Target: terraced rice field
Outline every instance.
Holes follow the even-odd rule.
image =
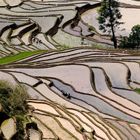
[[[4,47],[0,47],[0,48],[3,53],[1,57],[9,55],[3,48],[7,49],[8,51],[10,47],[10,52],[15,54],[20,51],[24,51],[25,48],[29,50],[36,50],[40,49],[45,50],[55,49],[61,45],[65,45],[73,47],[76,46],[80,46],[83,37],[88,44],[89,45],[93,45],[86,36],[88,35],[92,35],[92,33],[87,31],[88,27],[81,22],[80,16],[82,12],[84,12],[88,8],[96,7],[94,6],[100,2],[94,1],[89,1],[85,0],[66,2],[68,1],[44,1],[43,3],[38,1],[25,1],[23,2],[19,0],[15,2],[11,0],[4,1],[1,1],[0,5],[1,9],[0,16],[0,44]],[[74,30],[77,28],[81,29],[77,31]]]
[[[90,139],[109,139],[114,140],[135,139],[139,140],[140,132],[139,134],[140,120],[140,94],[136,92],[135,88],[139,88],[140,83],[139,76],[139,63],[135,61],[136,55],[128,52],[123,53],[119,51],[107,51],[89,48],[76,48],[57,52],[57,51],[40,54],[18,61],[12,64],[1,66],[1,78],[9,81],[13,83],[22,83],[27,89],[31,98],[27,103],[35,108],[32,113],[32,118],[38,125],[43,134],[43,139],[71,139],[83,140]],[[120,56],[126,59],[124,60],[119,60]]]
[[[31,109],[29,115],[32,121],[37,123],[39,131],[32,129],[30,131],[30,140],[140,140],[140,75],[140,53],[135,51],[103,49],[96,49],[93,47],[87,47],[97,43],[103,43],[107,39],[100,40],[91,38],[95,35],[98,39],[98,33],[89,30],[89,26],[82,21],[81,17],[87,10],[95,8],[100,5],[100,2],[86,0],[60,1],[48,0],[40,2],[41,1],[15,1],[5,0],[0,2],[0,55],[0,80],[5,80],[10,82],[15,85],[20,83],[25,86],[31,98],[27,101]],[[109,41],[104,43],[111,45]],[[69,49],[62,49],[63,47],[67,48],[68,45]]]

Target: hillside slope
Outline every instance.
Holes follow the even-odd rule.
[[[27,58],[24,60],[7,65],[1,67],[1,75],[6,75],[0,78],[11,81],[19,82],[27,87],[29,95],[31,96],[31,100],[28,101],[28,104],[34,107],[34,111],[32,113],[32,120],[37,122],[39,128],[43,134],[43,139],[54,139],[58,138],[63,140],[70,139],[68,140],[75,139],[83,140],[94,139],[123,140],[131,138],[131,140],[135,139],[139,140],[140,132],[139,134],[140,120],[140,94],[136,92],[136,88],[140,89],[140,82],[139,73],[140,69],[139,65],[140,59],[139,54],[130,54],[129,52],[109,51],[87,48],[76,48],[58,52],[53,52],[40,54]]]

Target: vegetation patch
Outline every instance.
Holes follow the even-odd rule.
[[[6,114],[11,118],[15,118],[16,119],[17,131],[16,135],[14,136],[14,140],[24,140],[24,124],[28,122],[27,116],[28,110],[28,106],[26,102],[27,99],[29,99],[29,97],[26,91],[25,87],[24,87],[20,85],[14,86],[9,83],[5,81],[0,81],[0,103],[2,106],[2,112]]]
[[[46,52],[46,50],[36,50],[38,51],[33,51],[21,52],[15,55],[11,55],[6,57],[1,58],[0,61],[0,65],[3,65],[15,62],[26,58],[34,55]]]
[[[136,92],[139,94],[140,94],[140,88],[136,88],[135,91]]]
[[[131,32],[128,37],[122,37],[120,44],[120,46],[118,47],[125,48],[134,48],[132,49],[138,48],[136,49],[140,48],[140,25],[139,24],[134,26],[133,26],[131,30]]]

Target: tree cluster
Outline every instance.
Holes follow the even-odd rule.
[[[119,45],[120,48],[132,48],[133,49],[138,48],[136,49],[140,48],[140,25],[135,25],[131,30],[131,32],[128,37],[122,37],[122,38]]]

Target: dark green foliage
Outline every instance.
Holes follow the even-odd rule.
[[[10,86],[8,82],[7,85],[5,81],[1,81],[0,84],[0,102],[2,106],[3,112],[7,114],[8,115],[10,114],[8,114],[10,110],[10,102],[8,100],[10,96],[11,92],[11,88],[9,88]]]
[[[122,37],[119,47],[122,48],[140,48],[140,25],[135,25],[131,30],[131,32],[129,36],[130,37]]]
[[[104,32],[108,32],[109,34],[112,33],[112,35],[111,40],[112,40],[114,44],[114,48],[117,48],[117,40],[115,34],[115,32],[117,28],[121,23],[122,25],[122,22],[119,22],[119,18],[120,20],[122,16],[118,8],[119,6],[119,5],[118,1],[114,0],[102,0],[101,5],[101,7],[98,12],[99,14],[98,21],[100,25],[99,28],[101,30]]]
[[[2,109],[3,113],[4,113],[10,117],[15,117],[17,126],[17,131],[16,135],[11,139],[16,140],[24,140],[24,128],[23,123],[27,121],[26,117],[25,117],[28,111],[28,107],[26,101],[29,97],[27,93],[25,88],[24,87],[20,85],[16,86],[14,86],[4,81],[0,81],[0,104],[2,105]]]
[[[19,115],[27,113],[27,106],[26,101],[29,97],[24,87],[20,86],[13,87],[13,86],[8,83],[7,84],[6,86],[6,82],[0,82],[0,103],[2,104],[3,112],[4,112],[10,116],[11,117],[17,115]]]
[[[26,101],[29,97],[28,94],[27,94],[25,89],[23,88],[25,87],[17,86],[16,86],[12,94],[11,93],[11,98],[9,98],[9,100],[11,108],[11,115],[16,115],[14,114],[19,115],[26,114],[27,112],[27,107],[28,109]]]
[[[119,48],[130,48],[131,46],[130,42],[128,41],[128,37],[121,37],[121,42],[120,40]]]
[[[12,138],[12,140],[24,140],[24,134],[25,136],[24,131],[24,126],[23,125],[24,119],[21,118],[23,117],[17,116],[16,117],[16,122],[17,128],[17,132]]]
[[[138,88],[136,88],[135,91],[136,92],[139,94],[140,94],[140,89]]]
[[[119,8],[119,3],[117,1],[113,0],[102,0],[101,7],[98,12],[99,14],[98,20],[100,25],[99,28],[104,32],[111,32],[110,26],[111,27],[113,23],[114,27],[119,24],[121,23],[119,21],[118,23],[118,18],[119,20],[122,16],[120,12],[119,11],[118,6]]]

